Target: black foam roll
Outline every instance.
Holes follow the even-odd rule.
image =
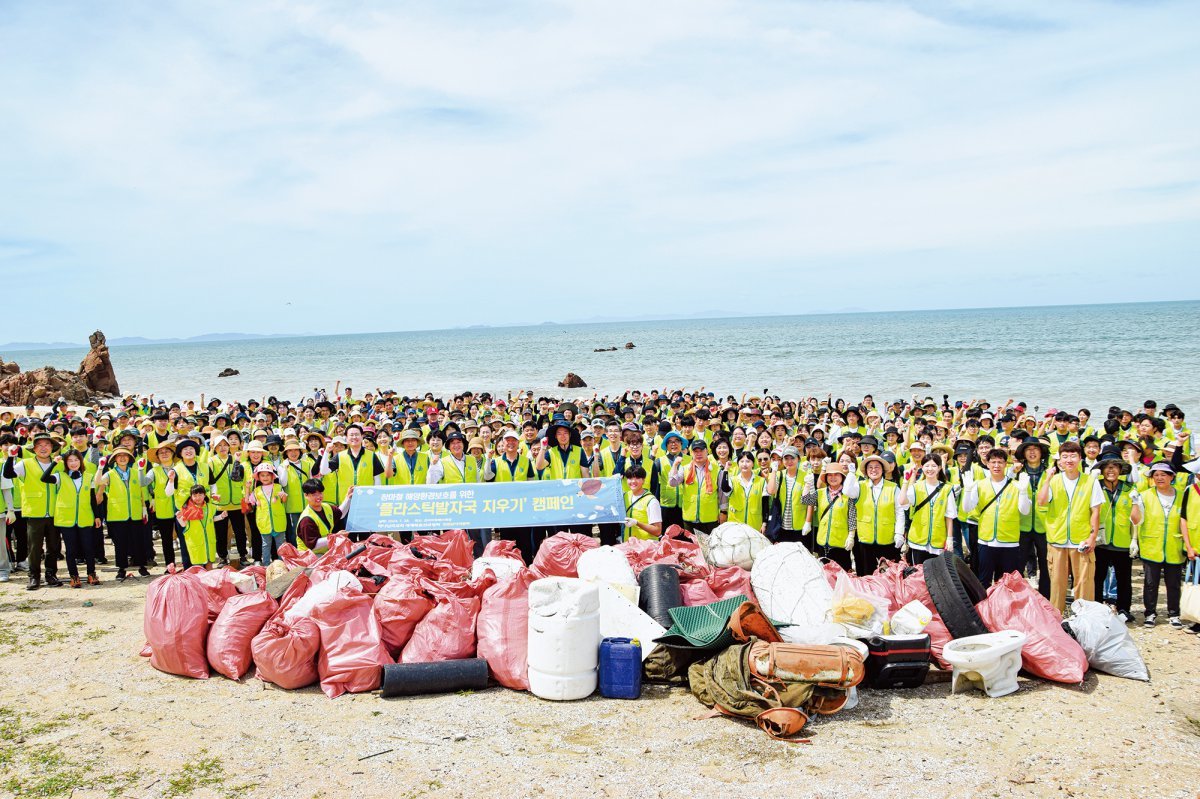
[[[426,663],[392,664],[383,666],[382,697],[391,697],[443,693],[467,689],[482,689],[488,687],[488,672],[487,661],[482,658],[472,658]]]
[[[640,594],[639,607],[666,629],[670,629],[673,623],[668,610],[683,605],[677,566],[666,564],[653,564],[643,569],[639,576]]]

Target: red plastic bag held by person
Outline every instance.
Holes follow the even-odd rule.
[[[477,624],[477,655],[487,660],[490,674],[499,684],[514,690],[528,690],[527,664],[528,644],[528,589],[535,576],[529,569],[522,569],[519,573],[492,586],[483,593]]]
[[[251,642],[278,607],[275,601],[265,590],[229,598],[210,630],[207,641],[207,659],[213,669],[232,680],[236,680],[249,671],[252,661]]]
[[[1017,630],[1026,633],[1027,639],[1022,650],[1022,665],[1025,670],[1045,679],[1062,683],[1077,684],[1083,681],[1088,665],[1086,654],[1080,645],[1062,629],[1062,615],[1015,571],[1003,576],[988,589],[987,597],[976,605],[976,610],[987,628],[992,631]]]
[[[147,590],[144,611],[144,632],[150,652],[150,662],[156,669],[168,673],[201,679],[210,677],[205,645],[209,626],[208,591],[191,572],[178,572],[170,567],[168,573],[151,583]]]

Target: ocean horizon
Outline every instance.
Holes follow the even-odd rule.
[[[294,400],[340,381],[357,395],[389,387],[403,394],[533,390],[538,394],[585,396],[639,389],[707,388],[721,395],[770,392],[789,398],[828,394],[854,401],[871,392],[877,400],[948,394],[955,399],[986,397],[995,404],[1011,397],[1037,407],[1086,407],[1102,415],[1110,404],[1139,407],[1146,398],[1177,403],[1187,411],[1200,403],[1200,392],[1185,367],[1200,358],[1200,301],[917,311],[855,312],[804,315],[492,326],[469,323],[449,329],[110,346],[112,360],[121,390],[179,401],[207,396],[228,400],[271,395]],[[87,347],[0,352],[27,370],[46,365],[75,370]],[[588,389],[558,389],[555,383],[572,371],[588,382]],[[238,369],[238,376],[217,378],[224,368]],[[916,382],[929,382],[931,388],[911,388]]]

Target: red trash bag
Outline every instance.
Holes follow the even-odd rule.
[[[1044,679],[1069,684],[1081,683],[1088,668],[1087,656],[1081,646],[1062,629],[1062,615],[1016,571],[1003,576],[988,589],[987,597],[976,605],[976,610],[989,631],[1016,630],[1026,633],[1027,639],[1022,650],[1022,664],[1024,669]]]
[[[462,568],[469,569],[474,561],[474,543],[465,530],[450,530],[438,535],[421,535],[415,536],[411,545],[415,549],[426,555],[432,555],[438,559],[448,561]]]
[[[750,572],[737,566],[715,568],[704,579],[718,600],[740,595],[746,596],[749,601],[756,602],[756,598],[753,591]]]
[[[566,532],[558,532],[542,542],[535,556],[532,567],[541,577],[578,577],[577,564],[579,557],[586,551],[600,547],[600,541],[588,535]]]
[[[528,656],[528,586],[536,577],[529,569],[523,569],[515,575],[488,588],[483,594],[476,627],[478,656],[486,659],[491,676],[502,686],[516,690],[528,690],[527,662]]]
[[[318,604],[313,608],[311,617],[320,630],[320,647],[317,667],[322,689],[331,699],[347,692],[356,693],[374,690],[380,686],[382,666],[393,662],[383,645],[379,622],[374,613],[371,598],[353,586],[342,586],[331,600]]]
[[[705,580],[698,577],[681,583],[680,588],[683,605],[689,607],[710,604],[717,601],[717,596]]]
[[[644,568],[655,563],[659,548],[657,541],[632,537],[626,541],[613,547],[624,554],[636,578]]]
[[[194,576],[197,580],[206,590],[206,599],[208,606],[208,622],[215,622],[228,599],[238,594],[237,588],[229,578],[230,571],[226,568],[206,570],[203,566],[193,566],[186,571],[187,574]]]
[[[400,663],[434,662],[475,657],[476,649],[475,627],[481,604],[479,597],[473,593],[467,593],[470,586],[462,586],[457,593],[448,587],[426,582],[424,587],[436,599],[436,604],[417,624],[407,644],[402,651]]]
[[[918,565],[912,573],[902,578],[902,582],[893,592],[893,602],[900,602],[900,607],[912,601],[918,601],[932,613],[932,619],[923,631],[931,637],[931,657],[939,668],[948,671],[953,667],[941,657],[943,649],[953,638],[943,621],[929,593],[923,572],[923,566]]]
[[[310,567],[316,564],[317,559],[317,555],[310,550],[300,551],[296,546],[289,543],[286,543],[278,548],[277,553],[277,557],[285,563],[289,569],[300,567]]]
[[[380,624],[383,642],[393,660],[398,657],[409,640],[417,623],[433,608],[435,602],[424,593],[417,575],[408,573],[392,576],[374,598],[374,610]]]
[[[191,572],[177,572],[171,567],[168,573],[152,582],[147,589],[144,610],[144,632],[150,652],[150,662],[155,668],[167,673],[202,679],[210,677],[205,645],[209,624],[208,591]]]
[[[261,632],[252,639],[251,648],[257,677],[285,689],[300,689],[318,681],[316,660],[321,641],[320,631],[315,622],[308,618],[301,618],[290,624],[284,621],[280,613],[266,622]]]
[[[254,577],[259,590],[265,589],[266,583],[265,568],[261,566],[246,566],[239,571],[244,575],[249,575]]]
[[[488,542],[483,551],[483,557],[508,557],[519,561],[525,566],[523,557],[514,541],[504,540],[495,540]]]
[[[237,680],[249,671],[252,661],[251,642],[278,607],[275,601],[265,590],[233,597],[226,602],[219,616],[210,629],[207,642],[207,656],[209,664],[219,673],[233,680]]]

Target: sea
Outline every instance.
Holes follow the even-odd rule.
[[[1200,301],[1154,303],[727,318],[472,328],[111,347],[111,357],[121,390],[173,401],[216,397],[224,401],[274,396],[295,401],[340,382],[357,396],[383,388],[410,395],[431,392],[440,396],[467,390],[501,396],[524,389],[548,395],[586,398],[634,389],[706,389],[720,396],[771,393],[787,398],[830,395],[854,402],[871,393],[878,402],[947,394],[952,399],[988,398],[994,405],[1011,398],[1042,410],[1087,407],[1102,418],[1110,405],[1139,408],[1147,398],[1200,412],[1200,384],[1195,367],[1200,360]],[[26,370],[46,365],[76,369],[87,348],[0,353]],[[587,381],[587,389],[560,389],[555,386],[570,371]],[[237,377],[217,378],[227,366],[239,370]]]

